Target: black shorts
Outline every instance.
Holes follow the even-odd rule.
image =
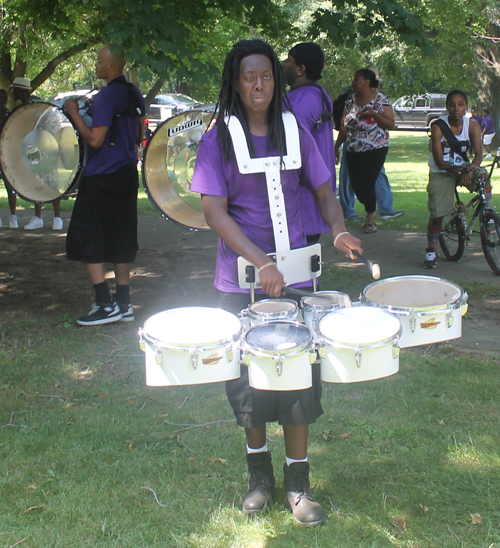
[[[86,263],[133,263],[138,249],[137,228],[138,219],[137,211],[138,175],[136,165],[123,167],[112,174],[84,177],[80,185],[68,230],[66,242],[67,259]]]
[[[246,428],[256,428],[267,422],[278,422],[282,425],[297,424],[312,424],[324,413],[321,404],[322,387],[320,375],[320,365],[315,363],[312,367],[312,387],[304,390],[288,391],[274,391],[258,390],[249,386],[247,366],[241,366],[241,378],[226,382],[226,392],[238,424]],[[234,293],[219,293],[219,303],[222,308],[234,314],[238,313],[249,305],[249,294]],[[267,295],[256,295],[256,299],[268,298]]]

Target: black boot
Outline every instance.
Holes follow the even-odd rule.
[[[283,468],[284,472],[285,506],[290,508],[296,520],[299,524],[311,527],[323,524],[326,520],[326,515],[320,504],[314,498],[310,490],[309,473],[309,466],[308,462],[297,462],[289,466],[285,464]]]
[[[253,453],[246,455],[249,473],[248,485],[248,491],[243,500],[242,507],[243,513],[249,515],[260,513],[270,504],[275,486],[275,481],[271,459],[271,452],[264,452],[260,453]]]

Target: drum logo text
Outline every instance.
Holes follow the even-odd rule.
[[[168,137],[171,137],[183,132],[189,129],[200,126],[203,124],[203,120],[201,118],[199,119],[188,122],[185,123],[176,127],[177,128],[168,129],[167,132]]]
[[[435,320],[437,319],[433,318],[429,320],[420,324],[422,329],[433,329],[437,327],[441,322]]]
[[[223,356],[219,356],[215,353],[201,360],[204,365],[214,365],[218,364],[221,360]]]

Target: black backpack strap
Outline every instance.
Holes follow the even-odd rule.
[[[442,131],[443,135],[448,143],[448,144],[453,152],[461,156],[465,162],[469,162],[469,160],[466,152],[463,152],[459,143],[459,142],[449,126],[443,119],[437,119],[431,123],[433,124],[437,124]]]
[[[325,91],[322,87],[315,82],[309,82],[303,85],[306,86],[313,86],[320,90],[322,98],[322,113],[320,117],[314,125],[314,128],[318,128],[321,123],[328,121],[333,119],[333,111],[330,111]]]
[[[116,144],[116,140],[118,127],[118,119],[123,116],[132,116],[136,117],[141,115],[141,110],[136,96],[134,92],[134,88],[133,84],[129,82],[125,82],[118,80],[113,80],[109,85],[118,84],[125,85],[128,90],[128,101],[126,109],[121,113],[114,116],[110,130],[110,146],[114,146]]]

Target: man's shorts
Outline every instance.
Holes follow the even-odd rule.
[[[490,133],[492,134],[487,134],[483,135],[483,144],[486,145],[490,145],[495,135],[495,133]]]
[[[444,216],[452,213],[454,209],[456,181],[455,176],[448,176],[444,173],[434,172],[429,172],[429,182],[427,187],[428,197],[428,207],[431,219]]]
[[[84,177],[79,188],[67,234],[66,249],[68,259],[85,263],[109,263],[128,264],[134,262],[138,248],[137,231],[137,209],[138,175],[136,166],[124,166],[112,174]]]

